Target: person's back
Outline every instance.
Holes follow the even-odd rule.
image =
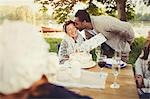
[[[106,45],[103,48],[108,45],[108,48],[109,46],[111,51],[105,51],[103,52],[110,53],[108,52],[113,53],[113,49],[115,51],[121,51],[123,53],[122,55],[122,61],[123,59],[126,63],[128,59],[128,54],[131,50],[130,48],[130,44],[128,44],[134,40],[134,32],[130,23],[121,21],[119,19],[109,16],[91,16],[91,21],[93,25],[95,30],[99,33],[102,33],[107,39],[106,44],[104,44],[101,46]],[[126,54],[127,52],[127,56],[125,56],[125,59],[123,55],[123,54]],[[103,50],[107,50],[106,48]],[[113,55],[112,53],[111,57]]]
[[[66,99],[91,99],[90,97],[86,96],[80,96],[80,95],[68,90],[65,88],[61,86],[56,85],[48,83],[44,83],[46,84],[43,84],[37,87],[33,92],[29,94],[28,99],[50,99],[48,98],[56,99],[60,98],[63,99],[61,98]]]
[[[73,92],[72,92],[67,89],[62,87],[58,87],[54,84],[50,84],[46,76],[48,73],[52,73],[52,69],[51,71],[48,66],[52,67],[53,69],[53,65],[49,62],[49,45],[38,31],[38,28],[37,28],[31,24],[25,23],[27,22],[15,21],[6,21],[1,25],[0,34],[0,38],[1,36],[0,43],[0,99],[29,99],[28,95],[35,91],[35,89],[40,87],[41,86],[46,86],[44,85],[48,83],[48,88],[50,88],[48,91],[47,88],[43,87],[44,92],[50,91],[51,95],[48,96],[48,98],[53,98],[52,95],[56,96],[56,92],[58,96],[61,95],[63,99],[69,97],[67,98],[81,97],[83,97],[78,94],[78,95]],[[66,96],[65,94],[66,92],[67,94]],[[88,96],[87,99],[89,99]],[[63,96],[64,93],[64,97]]]
[[[121,21],[119,19],[109,16],[91,16],[91,21],[93,25],[95,30],[99,33],[100,32],[109,40],[114,38],[114,37],[118,35],[118,36],[122,36],[122,38],[123,40],[132,41],[134,40],[134,32],[130,23]]]

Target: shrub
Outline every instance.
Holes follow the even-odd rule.
[[[53,38],[45,38],[45,40],[49,43],[50,47],[49,52],[58,52],[57,46],[59,45],[57,44],[60,44],[62,40],[63,39]]]
[[[131,44],[131,51],[129,56],[129,60],[128,63],[132,64],[133,66],[136,60],[140,54],[142,49],[144,46],[146,39],[143,37],[138,37],[140,38],[135,38],[134,42]]]

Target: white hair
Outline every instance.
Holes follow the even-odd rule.
[[[49,46],[44,39],[40,33],[39,33],[37,28],[30,24],[24,22],[16,21],[6,21],[1,25],[0,30],[0,93],[8,94],[17,92],[23,89],[29,88],[34,82],[40,79],[41,79],[42,75],[47,73],[48,59],[48,52]]]

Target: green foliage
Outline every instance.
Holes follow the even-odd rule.
[[[70,9],[67,5],[65,8],[61,8],[61,7],[57,9],[53,12],[53,16],[56,20],[58,23],[62,23],[67,19],[69,18],[69,14],[68,16],[69,10]]]
[[[96,52],[95,54],[95,49],[94,49],[90,51],[90,54],[92,54],[92,58],[94,62],[95,61],[97,60]]]
[[[57,45],[61,43],[62,39],[54,38],[45,38],[45,39],[50,46],[49,52],[58,52]]]
[[[38,10],[44,13],[46,13],[48,11],[48,7],[47,9],[45,6],[41,8]]]
[[[135,15],[136,17],[134,8],[135,6],[129,2],[127,2],[126,5],[126,10],[127,8],[126,12],[127,16],[127,20],[130,20],[135,19]]]
[[[51,5],[54,9],[54,14],[53,12],[54,20],[55,18],[58,23],[62,23],[71,16],[68,15],[71,13],[72,13],[74,5],[78,2],[79,2],[79,1],[90,5],[89,6],[87,9],[88,11],[91,15],[99,16],[97,15],[105,15],[107,14],[111,16],[117,17],[117,9],[116,4],[117,0],[97,0],[97,1],[102,3],[103,4],[107,6],[104,8],[103,9],[98,7],[91,2],[94,0],[56,0],[58,1],[52,0],[43,0],[45,1],[39,0],[35,0],[33,1],[37,2],[43,6],[41,7],[46,7],[47,5]],[[135,14],[134,11],[132,4],[128,3],[130,4],[127,4],[127,16],[128,20],[133,19]],[[44,11],[46,11],[45,9]]]
[[[144,4],[148,6],[150,6],[150,0],[143,0]]]
[[[88,13],[91,13],[89,14],[95,16],[104,15],[105,14],[104,10],[102,8],[98,8],[97,6],[92,3],[88,5],[90,6],[87,8]]]
[[[118,2],[118,0],[97,0],[97,1],[102,3],[102,4],[106,5],[106,13],[111,16],[117,17],[116,11],[117,13],[117,7],[116,2]],[[129,20],[134,19],[135,15],[134,5],[132,4],[130,3],[132,2],[127,1],[126,4],[126,8],[127,20]]]
[[[117,12],[117,8],[115,0],[97,0],[97,1],[102,3],[102,4],[106,5],[105,10],[106,8],[106,12],[104,12],[111,16],[117,17],[116,12]]]
[[[135,38],[134,42],[131,44],[131,51],[129,56],[129,60],[128,63],[133,64],[134,64],[136,60],[140,54],[142,49],[144,46],[146,39],[143,37],[138,37],[140,38]]]
[[[116,15],[117,11],[117,7],[114,5],[107,5],[106,8],[106,13],[111,16],[117,17],[117,13]]]

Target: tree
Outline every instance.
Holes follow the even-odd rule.
[[[35,0],[35,2],[37,2],[43,5],[42,6],[42,7],[46,8],[46,5],[50,5],[54,8],[54,12],[53,15],[56,20],[60,23],[64,21],[69,17],[69,13],[72,13],[74,5],[78,2],[83,2],[90,5],[89,6],[87,9],[88,11],[91,15],[99,15],[103,14],[103,12],[101,8],[99,8],[92,3],[93,0]],[[106,12],[107,14],[112,16],[116,16],[116,12],[118,11],[118,15],[117,15],[120,20],[125,21],[126,21],[128,17],[126,15],[126,6],[127,0],[97,0],[98,2],[102,2],[101,3],[106,5]],[[128,5],[128,8],[130,8],[130,5]],[[131,10],[130,13],[132,13]]]
[[[91,3],[90,3],[88,8],[85,10],[89,11],[87,12],[91,14],[89,15],[97,16],[101,15],[105,15],[105,11],[101,8],[98,8],[95,4]]]
[[[126,10],[125,12],[126,4],[127,0],[115,0],[115,1],[117,5],[118,14],[118,18],[123,21],[126,21],[127,20],[126,15]]]
[[[124,21],[126,21],[134,18],[135,13],[134,12],[134,8],[133,10],[134,6],[130,1],[131,0],[96,0],[100,2],[101,2],[101,3],[106,5],[107,11],[106,11],[109,15],[114,16],[116,15],[115,13],[117,12],[117,17],[121,20]]]
[[[150,0],[143,0],[144,4],[148,6],[150,6]]]

